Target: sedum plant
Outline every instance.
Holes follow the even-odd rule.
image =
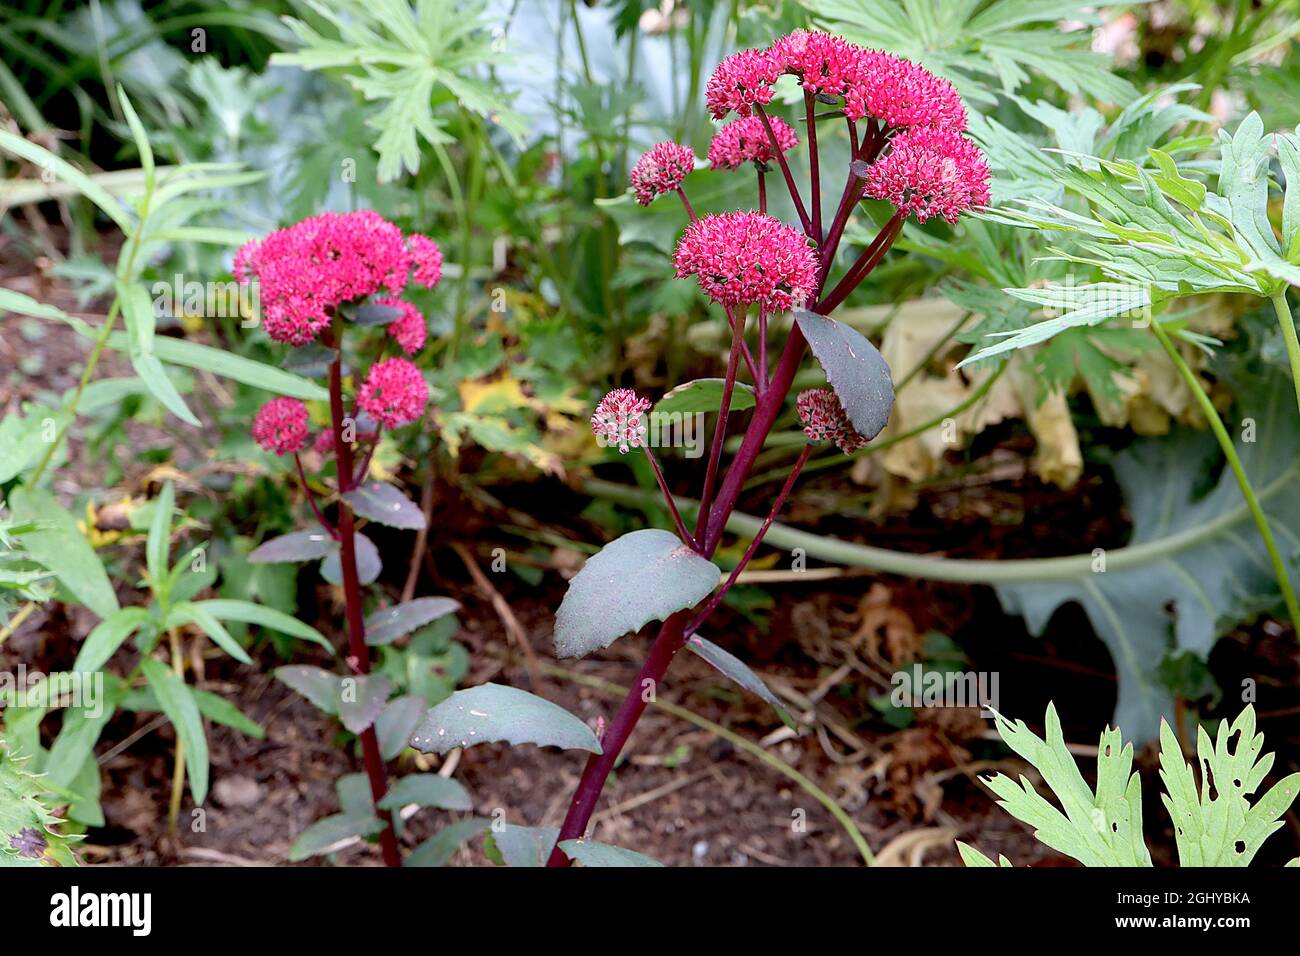
[[[1009,747],[1038,771],[1061,806],[1053,806],[1023,774],[1017,782],[1002,774],[983,780],[999,798],[999,805],[1033,829],[1037,840],[1087,866],[1144,867],[1153,865],[1144,837],[1140,777],[1133,769],[1133,744],[1123,742],[1120,730],[1107,727],[1100,736],[1095,789],[1089,787],[1067,749],[1055,707],[1048,704],[1045,737],[1040,739],[1022,721],[1010,722],[999,714],[995,717],[999,734]],[[1200,787],[1172,729],[1162,720],[1160,731],[1160,776],[1166,790],[1161,799],[1174,825],[1179,861],[1182,866],[1247,866],[1267,837],[1282,826],[1282,819],[1300,791],[1300,772],[1286,776],[1252,803],[1274,763],[1273,753],[1263,754],[1263,734],[1257,734],[1254,707],[1248,705],[1231,724],[1221,720],[1213,741],[1204,727],[1198,727],[1197,750]],[[995,862],[975,848],[958,841],[959,852],[967,866],[993,867]],[[1012,866],[1002,855],[996,866]]]
[[[661,623],[634,685],[598,739],[572,716],[522,692],[490,685],[459,692],[434,709],[411,742],[417,749],[440,752],[486,740],[553,744],[589,750],[590,755],[560,829],[507,827],[505,843],[520,851],[508,854],[499,831],[492,838],[505,861],[536,865],[624,865],[641,862],[583,840],[600,794],[631,733],[677,654],[687,647],[741,685],[774,697],[744,664],[700,633],[752,558],[795,483],[815,443],[830,442],[847,454],[863,446],[886,425],[894,401],[890,368],[861,333],[831,316],[881,263],[908,218],[955,222],[964,211],[988,202],[988,168],[979,149],[963,135],[968,118],[952,85],[906,59],[856,46],[828,33],[797,30],[764,49],[746,50],[723,59],[706,86],[706,105],[715,120],[734,119],[718,131],[708,155],[716,169],[753,169],[758,209],[698,215],[684,186],[696,163],[692,149],[670,141],[656,145],[637,161],[630,176],[633,195],[644,206],[668,195],[681,203],[687,222],[673,258],[677,278],[694,278],[703,294],[723,312],[731,332],[725,377],[681,383],[652,408],[657,413],[708,411],[717,416],[693,519],[678,506],[651,445],[651,402],[628,389],[615,389],[600,401],[590,422],[600,444],[646,455],[674,529],[646,528],[621,536],[592,557],[571,582],[554,620],[557,656],[582,657],[655,620]],[[762,524],[726,579],[713,559],[739,495],[789,395],[808,349],[822,366],[830,387],[803,391],[794,403],[806,440]],[[793,127],[768,111],[783,75],[798,83],[810,175],[801,190],[786,156],[800,141]],[[837,271],[837,257],[848,225],[868,199],[886,211],[869,242]],[[799,224],[786,224],[768,213],[769,175],[785,188]],[[737,451],[724,462],[728,425],[745,410],[753,410]],[[823,195],[823,166],[843,173],[839,194]],[[820,151],[821,128],[847,146],[847,154]]]
[[[259,282],[265,329],[271,338],[294,349],[286,364],[303,374],[325,377],[328,391],[327,423],[313,434],[309,409],[301,400],[282,397],[266,402],[252,421],[252,436],[265,451],[293,458],[295,475],[314,518],[310,527],[265,541],[248,556],[252,563],[320,561],[321,576],[343,589],[348,633],[345,677],[315,666],[278,667],[276,676],[359,737],[366,774],[343,777],[337,784],[341,812],[315,823],[300,835],[289,853],[294,860],[324,852],[346,840],[377,838],[387,866],[401,865],[393,812],[405,807],[471,808],[468,795],[457,782],[432,774],[407,775],[390,788],[385,764],[401,750],[431,701],[399,661],[372,674],[371,647],[387,649],[398,639],[450,616],[460,605],[446,597],[423,597],[367,612],[364,588],[377,579],[383,567],[377,545],[360,529],[364,520],[408,531],[426,527],[426,514],[393,484],[369,478],[371,460],[384,434],[421,420],[429,401],[428,385],[412,358],[424,348],[428,336],[425,316],[401,295],[409,284],[432,289],[441,281],[443,253],[433,240],[417,234],[407,236],[374,211],[323,213],[240,248],[233,267],[241,283]],[[309,475],[302,456],[310,444],[319,461],[333,464],[333,488],[329,500],[319,494],[326,475]],[[421,634],[406,651],[413,661],[427,648]]]

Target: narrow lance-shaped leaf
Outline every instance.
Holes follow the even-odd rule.
[[[209,767],[208,748],[200,710],[189,687],[171,670],[159,661],[146,657],[140,661],[141,671],[155,694],[160,707],[176,729],[177,736],[183,745],[185,761],[191,793],[196,804],[202,805],[207,795]]]

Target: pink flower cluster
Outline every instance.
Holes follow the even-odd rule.
[[[714,71],[706,87],[706,105],[714,119],[721,119],[731,112],[743,117],[751,116],[754,104],[763,105],[769,103],[773,95],[773,86],[782,72],[769,51],[745,50],[726,57]]]
[[[297,452],[305,445],[308,432],[308,411],[303,402],[293,398],[279,397],[266,403],[256,414],[252,427],[252,436],[261,447],[278,455]]]
[[[392,358],[373,365],[358,392],[357,406],[382,427],[393,428],[419,419],[429,400],[428,386],[418,367],[405,358]]]
[[[715,135],[709,147],[708,158],[713,169],[736,169],[746,162],[753,162],[762,166],[772,162],[776,157],[766,130],[760,117],[748,116],[734,121],[722,127]],[[798,145],[799,140],[795,131],[780,118],[770,117],[771,129],[783,154]]]
[[[708,83],[705,96],[711,115],[719,120],[731,112],[743,117],[751,115],[754,106],[771,102],[775,82],[784,74],[796,76],[805,90],[827,99],[843,97],[845,114],[852,121],[870,117],[889,127],[933,126],[963,131],[966,126],[966,112],[953,85],[920,66],[889,53],[865,49],[833,35],[818,31],[796,30],[774,42],[768,49],[742,51],[723,60]]]
[[[443,255],[440,248],[434,240],[419,234],[412,234],[408,239],[408,246],[413,267],[412,279],[418,284],[431,289],[439,283],[442,277]]]
[[[866,195],[887,201],[904,214],[914,214],[920,223],[937,215],[954,224],[963,210],[987,205],[989,201],[989,169],[980,149],[955,131],[935,128],[919,127],[899,134],[892,139],[889,152],[868,169]]]
[[[691,148],[669,141],[658,143],[644,154],[631,169],[630,179],[637,203],[648,206],[658,195],[678,189],[688,174],[694,170],[695,156]]]
[[[757,212],[734,212],[706,216],[689,225],[680,240],[674,258],[677,277],[697,276],[702,290],[713,301],[728,307],[742,307],[757,303],[771,310],[783,311],[800,306],[812,297],[816,286],[818,261],[809,241],[802,233],[772,217]]]
[[[416,353],[424,347],[427,339],[427,328],[424,317],[417,307],[407,301],[399,299],[378,299],[375,304],[400,309],[402,314],[387,325],[387,329],[389,333],[407,355]]]
[[[867,442],[853,427],[840,401],[831,389],[810,389],[799,393],[796,402],[796,410],[804,431],[810,442],[832,441],[846,456],[866,446]]]
[[[617,446],[621,454],[626,454],[630,448],[644,447],[646,442],[647,425],[643,417],[651,408],[649,400],[639,397],[632,389],[615,389],[606,394],[598,404],[590,421],[593,433],[603,446]]]
[[[331,322],[335,309],[343,303],[357,301],[380,292],[401,293],[414,266],[416,282],[431,287],[441,276],[441,254],[435,242],[423,236],[411,236],[409,249],[400,229],[371,210],[343,214],[330,212],[311,217],[242,247],[235,256],[234,274],[242,284],[258,278],[265,328],[274,340],[300,346],[308,344]]]

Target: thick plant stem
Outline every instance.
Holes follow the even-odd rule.
[[[1300,409],[1300,343],[1297,339],[1297,333],[1292,313],[1286,299],[1286,291],[1284,286],[1271,298],[1284,339],[1292,374],[1293,384],[1297,397],[1297,404]]]
[[[768,530],[781,510],[811,453],[813,445],[806,444],[792,469],[762,525],[722,586],[714,594],[705,606],[686,629],[685,634],[687,638],[693,635],[707,620],[736,582],[744,569],[752,559]]]
[[[351,666],[359,675],[369,674],[369,654],[365,640],[361,590],[356,562],[354,521],[351,509],[345,499],[339,497],[337,526],[340,542],[340,560],[345,596]],[[373,724],[360,734],[364,763],[377,816],[385,825],[380,834],[380,845],[386,866],[397,867],[401,864],[390,812],[379,809],[379,803],[387,791],[386,771]],[[341,352],[336,354],[330,368],[329,381],[330,403],[340,496],[350,490],[353,471],[352,447],[344,438],[344,410],[342,397]],[[336,328],[336,339],[341,347],[341,336]]]
[[[662,625],[643,667],[601,740],[602,753],[590,755],[558,836],[555,847],[547,863],[547,867],[567,867],[571,863],[559,846],[560,842],[583,837],[606,780],[637,722],[650,701],[656,696],[659,685],[676,653],[685,645],[684,629],[689,611],[681,611],[669,617]]]
[[[1152,322],[1151,327],[1203,412],[1235,477],[1265,547],[1294,629],[1300,636],[1300,609],[1286,565],[1279,551],[1267,517],[1260,504],[1255,488],[1246,473],[1230,436],[1211,400],[1159,322]]]

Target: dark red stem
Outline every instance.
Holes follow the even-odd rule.
[[[694,536],[689,533],[677,507],[675,500],[667,484],[660,466],[648,444],[642,447],[653,470],[658,485],[664,497],[666,504],[669,509],[677,531],[683,542],[693,549],[699,550]]]
[[[340,348],[330,367],[329,385],[330,401],[340,498],[338,505],[338,528],[340,543],[340,560],[345,596],[349,649],[354,668],[360,675],[368,674],[370,664],[362,614],[362,597],[356,561],[355,534],[352,510],[342,496],[352,489],[353,461],[351,444],[343,439],[344,413],[341,380],[341,330],[336,330],[335,341]],[[400,868],[401,860],[396,841],[391,814],[378,806],[387,791],[386,770],[380,752],[375,730],[372,725],[360,734],[364,763],[377,816],[385,825],[380,834],[380,844],[385,865]]]
[[[759,211],[763,214],[767,214],[767,195],[765,181],[765,171],[759,167],[757,172],[758,182]]]
[[[755,108],[767,133],[773,152],[777,159],[789,192],[805,233],[811,236],[812,232],[811,223],[787,162],[776,137],[769,118],[761,105],[755,104]]]
[[[721,459],[728,416],[735,383],[744,332],[745,318],[743,314],[733,319],[730,307],[727,311],[732,331],[732,340],[723,392],[714,431],[700,502],[695,538],[698,543],[709,513],[711,499]]]
[[[556,844],[547,863],[547,867],[568,867],[570,860],[559,847],[560,842],[583,837],[606,780],[637,722],[651,699],[657,694],[661,682],[673,658],[685,643],[684,630],[688,610],[673,614],[663,623],[640,673],[601,739],[602,753],[590,756],[559,832]]]
[[[689,200],[684,190],[679,186],[676,191],[680,198],[691,221],[695,222],[697,218],[692,205]]]
[[[809,150],[810,174],[810,194],[812,237],[815,243],[821,248],[823,238],[822,229],[821,190],[818,149],[816,128],[815,101],[812,93],[805,90],[806,132]]]
[[[880,262],[901,230],[905,218],[900,214],[896,213],[831,292],[822,300],[814,310],[822,314],[829,314],[851,294]]]
[[[315,495],[308,482],[299,454],[295,452],[294,457],[296,467],[301,486],[315,516],[320,524],[334,540],[339,540],[339,531],[325,519],[317,503]]]
[[[764,521],[739,561],[721,588],[716,591],[709,601],[685,630],[685,637],[689,639],[707,620],[736,582],[740,574],[752,559],[767,532],[782,508],[805,464],[813,448],[812,444],[806,444]]]

